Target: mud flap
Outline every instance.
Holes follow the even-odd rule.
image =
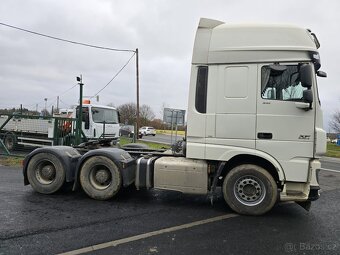
[[[307,211],[310,211],[311,205],[311,201],[305,201],[303,202],[296,202],[296,204],[300,205],[302,207]]]

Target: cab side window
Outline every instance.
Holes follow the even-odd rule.
[[[85,121],[89,119],[89,111],[88,107],[82,107],[82,121]],[[77,107],[76,110],[76,118],[78,118],[79,114],[79,107]]]
[[[299,73],[299,65],[288,65],[286,66],[279,66],[281,67],[276,69],[269,66],[263,66],[261,70],[261,95],[263,99],[277,100],[288,101],[301,101],[303,96],[303,91],[307,89],[301,85]]]
[[[198,68],[196,84],[196,89],[195,104],[196,110],[200,113],[206,113],[207,97],[207,93],[208,73],[208,66],[199,66]]]

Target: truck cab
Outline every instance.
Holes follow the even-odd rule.
[[[316,75],[325,76],[324,72],[318,71],[321,65],[318,51],[319,43],[315,35],[310,30],[288,25],[263,25],[251,24],[233,25],[213,20],[201,19],[196,35],[192,61],[188,115],[187,140],[187,158],[234,162],[239,165],[244,161],[271,165],[272,175],[277,176],[281,200],[306,200],[312,188],[318,189],[318,184],[313,182],[316,178],[316,172],[320,165],[319,158],[326,153],[326,133],[323,127],[323,118],[318,91]]]
[[[82,129],[85,135],[89,139],[95,139],[100,137],[105,138],[103,137],[118,138],[119,136],[119,117],[117,109],[113,107],[101,105],[91,104],[90,100],[84,100],[82,107]],[[73,119],[78,117],[78,106],[75,111],[73,111],[72,115]]]

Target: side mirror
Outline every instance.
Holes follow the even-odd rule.
[[[304,90],[303,93],[303,100],[308,103],[312,104],[313,100],[313,95],[312,90],[308,89],[306,90]]]
[[[301,85],[304,87],[310,88],[312,86],[313,70],[312,65],[306,64],[302,64],[300,68],[300,77]]]
[[[313,98],[313,94],[312,90],[308,89],[303,91],[303,98],[301,98],[305,101],[301,102],[295,102],[296,107],[304,110],[307,111],[312,109]]]
[[[327,77],[327,73],[323,71],[317,71],[317,76],[320,77]]]

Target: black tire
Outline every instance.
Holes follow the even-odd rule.
[[[6,133],[6,134],[4,138],[4,144],[7,149],[7,150],[11,151],[14,150],[17,144],[16,136],[12,133]]]
[[[155,134],[152,134],[152,136],[155,136]]]
[[[59,159],[55,155],[48,153],[39,153],[32,157],[28,164],[27,171],[27,175],[29,182],[34,190],[40,193],[45,194],[51,194],[59,190],[63,185],[65,181],[65,169],[63,165]]]
[[[249,215],[261,215],[269,211],[275,204],[277,200],[277,186],[273,177],[264,169],[256,165],[247,164],[237,166],[230,171],[225,178],[223,184],[223,195],[226,202],[231,208],[231,209],[240,214]]]
[[[120,190],[122,181],[121,175],[119,170],[115,163],[107,157],[101,156],[94,156],[85,161],[81,169],[80,176],[80,182],[83,189],[87,195],[94,199],[101,200],[107,200],[113,197]]]

